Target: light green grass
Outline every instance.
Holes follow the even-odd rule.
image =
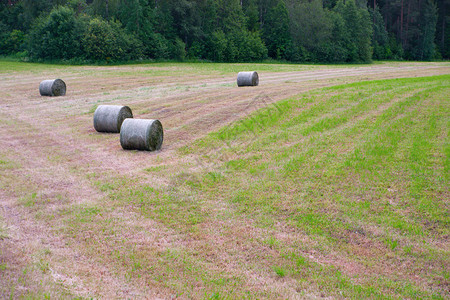
[[[269,63],[265,62],[259,63],[222,63],[200,62],[187,62],[183,63],[177,62],[153,62],[151,63],[128,64],[98,66],[95,71],[96,75],[100,73],[104,76],[132,75],[151,76],[175,76],[192,75],[196,74],[201,75],[209,74],[220,75],[236,74],[243,70],[255,70],[259,72],[278,72],[301,71],[313,70],[327,68],[346,68],[367,66],[369,65],[358,64],[354,65],[350,64],[337,65],[303,64],[290,64],[273,62]],[[83,72],[94,72],[90,66],[74,66],[63,64],[58,64],[46,63],[48,64],[24,62],[0,58],[0,73],[23,72],[61,71],[76,72],[83,70]],[[389,66],[397,63],[389,62]],[[385,64],[383,61],[376,64]]]
[[[61,68],[71,68],[70,66],[66,66],[51,64],[31,63],[27,62],[23,62],[5,59],[0,58],[0,73],[21,72],[32,71],[32,72],[49,70],[53,70]]]

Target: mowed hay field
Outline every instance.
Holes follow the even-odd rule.
[[[450,172],[450,63],[379,63],[371,65],[329,66],[312,65],[163,63],[116,66],[59,66],[0,61],[0,298],[214,298],[402,298],[450,298],[449,180]],[[162,150],[157,152],[123,151],[117,134],[98,134],[93,127],[93,113],[99,104],[129,105],[135,118],[158,119],[163,123],[165,137]],[[62,78],[68,86],[65,97],[40,97],[38,89],[41,80]],[[237,72],[256,70],[261,78],[259,87],[236,87]]]

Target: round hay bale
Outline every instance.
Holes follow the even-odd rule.
[[[128,106],[110,105],[99,105],[96,110],[94,114],[94,127],[98,132],[102,132],[119,133],[122,125],[125,119],[130,118],[134,118],[131,110]]]
[[[45,80],[40,83],[39,87],[39,91],[41,96],[64,96],[66,93],[66,85],[64,81],[60,79],[56,79],[54,80]]]
[[[237,78],[237,84],[239,87],[244,86],[258,86],[259,82],[259,77],[257,72],[253,71],[249,72],[239,72]]]
[[[123,149],[128,150],[142,150],[153,151],[161,149],[163,141],[163,128],[161,122],[158,120],[148,119],[126,119],[123,123],[120,132],[120,142]]]

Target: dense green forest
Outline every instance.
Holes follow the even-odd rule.
[[[10,55],[33,60],[66,60],[70,62],[121,61],[144,59],[197,59],[222,62],[233,62],[258,61],[269,58],[297,62],[368,62],[374,59],[430,60],[450,57],[449,16],[450,1],[444,0],[241,0],[15,0],[1,0],[0,13],[0,55]]]

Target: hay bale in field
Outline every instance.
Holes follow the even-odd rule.
[[[128,150],[142,150],[153,151],[161,149],[163,141],[163,128],[161,123],[159,120],[147,119],[149,120],[141,119],[126,119],[123,123],[120,132],[120,142],[123,149]]]
[[[39,87],[39,91],[41,96],[64,96],[66,93],[66,85],[64,81],[60,79],[56,79],[54,80],[45,80],[40,83]]]
[[[94,127],[98,132],[102,132],[119,133],[122,125],[125,119],[130,118],[134,118],[131,110],[128,106],[110,105],[99,105],[94,114]]]
[[[253,71],[249,72],[239,72],[237,78],[237,84],[239,87],[244,86],[258,86],[259,82],[259,77],[257,72]]]

